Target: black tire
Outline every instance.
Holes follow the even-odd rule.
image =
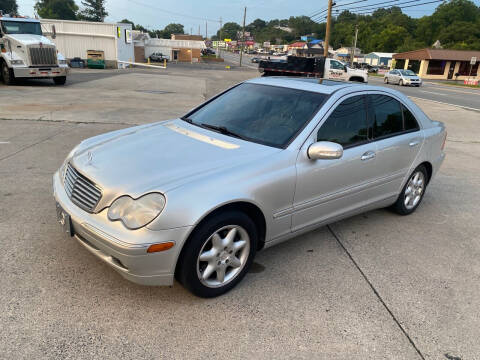
[[[66,82],[66,76],[62,76],[60,77],[54,77],[53,80],[55,85],[64,85]]]
[[[196,296],[207,298],[215,297],[224,294],[236,286],[243,278],[248,271],[255,257],[258,239],[258,232],[254,222],[245,213],[238,211],[228,211],[218,214],[201,223],[194,231],[183,248],[179,258],[175,275],[178,281]],[[197,261],[201,251],[212,235],[222,228],[231,225],[241,226],[248,234],[250,240],[248,256],[244,265],[240,272],[223,286],[215,287],[209,287],[202,283],[199,278],[199,273],[197,269]]]
[[[386,76],[384,79],[384,83],[387,84],[389,83],[388,79]]]
[[[15,77],[12,69],[9,69],[6,63],[4,62],[2,62],[2,75],[3,83],[6,85],[13,85],[15,82]]]
[[[422,202],[427,187],[428,181],[428,174],[426,169],[424,165],[420,165],[415,169],[409,177],[398,198],[396,202],[392,205],[391,209],[398,214],[403,215],[408,215],[414,212]],[[420,197],[418,201],[412,208],[408,208],[405,203],[407,195],[406,194],[407,189],[409,186],[410,182],[413,178],[417,172],[421,172],[423,175],[423,179],[424,183],[422,193],[421,191]]]

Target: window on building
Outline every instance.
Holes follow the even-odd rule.
[[[463,76],[467,76],[471,75],[472,76],[477,76],[478,69],[479,65],[479,62],[476,62],[476,64],[472,66],[471,66],[469,61],[462,61],[461,60],[460,65],[458,72],[458,75]],[[470,67],[471,69],[471,74],[470,71]]]
[[[373,130],[373,138],[379,138],[402,132],[403,130],[403,119],[401,106],[399,102],[389,96],[383,95],[368,95],[369,103],[369,111],[368,111]]]
[[[396,59],[395,62],[394,68],[397,69],[404,69],[405,63],[405,59]]]
[[[427,73],[427,74],[432,75],[443,75],[445,70],[446,61],[444,60],[430,60],[428,64]]]
[[[351,147],[368,141],[367,136],[367,125],[365,99],[363,95],[351,97],[343,101],[333,112],[321,127],[317,134],[317,141],[330,141],[340,144],[345,148]]]

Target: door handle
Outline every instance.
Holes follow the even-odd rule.
[[[413,141],[408,144],[410,145],[408,146],[413,147],[419,144],[419,141]]]
[[[374,158],[375,158],[376,155],[375,152],[371,151],[369,151],[365,153],[361,156],[361,160],[364,161]]]

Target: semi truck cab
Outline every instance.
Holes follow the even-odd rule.
[[[58,52],[55,43],[43,35],[41,27],[40,21],[36,19],[17,17],[2,16],[0,19],[0,66],[2,79],[5,84],[10,85],[14,83],[16,79],[26,78],[35,79],[51,78],[57,86],[65,84],[68,71],[68,65],[66,60],[63,55]]]

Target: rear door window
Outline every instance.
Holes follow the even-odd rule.
[[[401,104],[396,100],[389,96],[383,95],[368,95],[369,109],[369,121],[372,128],[373,138],[376,139],[386,137],[403,132],[403,117]]]

